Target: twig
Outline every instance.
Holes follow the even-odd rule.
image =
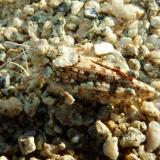
[[[20,68],[25,72],[26,76],[29,76],[30,75],[25,68],[17,63],[13,62],[10,62],[10,63],[15,65],[19,67]]]

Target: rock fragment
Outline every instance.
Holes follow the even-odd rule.
[[[103,145],[103,150],[104,154],[112,160],[117,160],[119,155],[118,146],[118,138],[116,137],[109,137],[105,143]]]
[[[147,132],[147,144],[146,148],[147,152],[152,152],[156,150],[160,145],[160,135],[159,137],[160,133],[160,125],[159,123],[155,121],[151,121],[149,124]]]
[[[29,137],[24,136],[20,136],[18,139],[18,141],[21,151],[23,155],[26,155],[35,151],[36,149],[35,141],[33,136],[27,136]]]
[[[145,141],[146,137],[145,135],[141,133],[138,129],[131,127],[129,127],[128,130],[128,132],[124,135],[120,141],[120,145],[123,147],[137,147],[142,143]]]
[[[103,123],[99,120],[97,120],[96,123],[96,129],[98,133],[99,134],[105,137],[111,137],[112,135],[112,134],[108,127]]]
[[[66,46],[59,46],[59,51],[62,55],[53,60],[52,62],[54,66],[59,67],[72,66],[72,65],[77,63],[78,61],[78,55],[79,54],[75,53],[74,49]]]
[[[114,51],[114,48],[112,44],[107,42],[97,42],[94,46],[94,50],[96,55],[105,55],[106,54]]]
[[[9,99],[3,100],[0,101],[0,114],[7,116],[12,118],[20,114],[21,111],[23,111],[23,105],[19,99],[15,97],[10,97]]]
[[[150,102],[144,101],[141,108],[141,112],[148,116],[153,116],[151,117],[159,118],[160,114],[160,112],[155,106],[153,102]]]

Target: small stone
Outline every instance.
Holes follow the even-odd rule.
[[[119,42],[118,43],[121,48],[125,48],[126,47],[131,43],[132,43],[132,38],[123,36],[119,39]]]
[[[80,135],[76,135],[72,137],[71,142],[74,143],[79,143],[80,139]]]
[[[70,155],[65,155],[61,157],[60,156],[59,160],[75,160],[75,158]]]
[[[123,147],[137,147],[142,143],[144,142],[146,138],[145,135],[142,134],[138,129],[131,127],[129,127],[128,130],[128,132],[124,135],[120,141],[120,145]]]
[[[77,1],[76,0],[72,1],[71,9],[71,13],[75,15],[78,14],[79,10],[80,11],[84,4],[85,3],[81,1]]]
[[[4,156],[0,156],[0,160],[8,160],[8,158]]]
[[[36,96],[32,96],[34,97],[31,97],[25,100],[24,111],[29,117],[33,117],[35,115],[38,108],[40,104],[40,101],[38,97]]]
[[[38,56],[45,56],[46,55],[49,48],[49,45],[47,40],[45,39],[34,39],[31,44],[32,45],[34,54]]]
[[[126,48],[127,52],[126,50],[127,53],[125,54],[131,57],[135,57],[138,56],[139,52],[138,47],[132,44],[129,44]]]
[[[14,41],[16,39],[15,36],[18,32],[16,28],[14,27],[6,27],[4,30],[4,36],[7,40],[12,41]]]
[[[9,99],[3,100],[0,101],[0,114],[7,116],[12,118],[20,114],[20,113],[23,109],[23,105],[20,100],[15,97],[10,97]]]
[[[128,155],[125,157],[125,160],[142,160],[136,156],[138,155],[136,155],[132,153]]]
[[[156,17],[151,17],[151,26],[155,28],[159,28],[160,26],[160,16],[154,16]]]
[[[106,138],[109,137],[113,136],[112,135],[112,134],[108,127],[103,123],[99,120],[97,120],[96,123],[96,129],[98,133],[99,134]]]
[[[160,116],[160,112],[155,106],[153,102],[149,102],[145,101],[142,103],[141,112],[144,113],[146,115],[158,118]]]
[[[116,137],[109,137],[105,143],[103,145],[103,151],[105,155],[106,156],[110,158],[112,160],[117,160],[119,155],[118,146],[118,138]]]
[[[34,137],[32,136],[28,137],[24,136],[20,136],[18,139],[18,141],[21,151],[23,155],[26,155],[35,151],[36,149],[35,140],[34,142]]]
[[[84,13],[86,17],[91,18],[96,18],[97,16],[97,14],[100,10],[100,6],[98,2],[93,0],[89,0],[91,1],[86,2],[84,6],[85,10],[85,13]]]
[[[160,145],[160,135],[159,137],[160,133],[160,125],[159,123],[155,121],[151,121],[149,124],[147,132],[147,143],[146,148],[147,152],[152,152],[156,150]]]
[[[129,59],[128,64],[130,68],[130,69],[138,71],[139,69],[140,71],[140,66],[141,68],[140,63],[137,59],[130,58],[132,59]]]
[[[72,66],[72,65],[77,63],[78,61],[78,55],[73,48],[65,46],[59,46],[58,49],[59,49],[59,53],[63,54],[52,61],[52,62],[54,66],[59,67]]]
[[[30,16],[34,14],[34,8],[31,7],[31,5],[26,5],[25,7],[24,5],[23,11],[26,15]]]
[[[112,44],[111,43],[103,42],[99,42],[94,45],[94,50],[96,55],[104,55],[114,51],[115,50]]]
[[[131,125],[132,127],[136,128],[142,132],[146,131],[147,130],[147,126],[146,123],[141,121],[136,120],[132,122]]]
[[[12,22],[14,27],[18,28],[22,27],[23,23],[23,19],[22,21],[20,18],[16,17],[12,20],[14,21]]]
[[[150,53],[150,58],[149,56],[150,61],[151,61],[155,64],[156,64],[160,65],[160,50],[155,50],[151,52]]]
[[[138,33],[138,21],[134,21],[134,22],[130,24],[128,31],[128,36],[133,37],[137,35]]]
[[[49,5],[51,7],[57,7],[64,1],[62,0],[47,0],[47,5]]]
[[[0,61],[4,61],[6,57],[6,53],[4,51],[0,51]]]
[[[156,160],[156,155],[153,153],[144,153],[140,155],[141,160]]]
[[[112,17],[105,17],[104,21],[105,25],[109,26],[107,27],[111,27],[115,26],[116,23],[114,18]]]
[[[158,91],[160,92],[160,80],[156,80],[158,81],[154,80],[153,83],[152,81],[150,85]]]

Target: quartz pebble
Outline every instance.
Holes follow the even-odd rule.
[[[159,138],[160,132],[160,125],[159,123],[155,121],[151,121],[149,124],[147,132],[147,144],[146,148],[147,152],[152,152],[156,150],[160,145],[160,136]]]
[[[153,102],[150,102],[144,101],[141,108],[141,112],[145,114],[146,115],[158,118],[160,116],[160,112],[155,106]]]
[[[126,159],[127,160],[142,160],[136,156],[138,155],[136,155],[132,153],[130,154],[125,157]]]
[[[26,155],[35,151],[36,149],[36,147],[34,137],[30,136],[31,137],[20,136],[18,139],[18,141],[21,151],[23,154],[24,155]]]
[[[112,160],[117,160],[119,155],[118,146],[118,138],[116,137],[109,137],[105,143],[103,145],[103,150],[104,154]]]
[[[49,48],[49,45],[47,40],[45,39],[34,39],[32,44],[30,45],[32,45],[34,54],[38,56],[45,56],[46,55]]]
[[[8,158],[4,156],[0,156],[0,160],[8,160]]]
[[[145,135],[141,133],[138,129],[131,127],[129,127],[127,132],[122,138],[120,141],[120,145],[123,147],[137,147],[142,143],[145,141],[146,137]]]
[[[10,97],[9,99],[3,100],[3,98],[0,102],[0,114],[5,115],[12,118],[20,114],[21,111],[23,111],[23,105],[20,100],[15,97]]]
[[[103,123],[99,120],[97,120],[96,123],[96,127],[98,134],[99,134],[105,137],[109,137],[113,135],[112,134],[108,127]]]
[[[151,26],[155,28],[159,28],[160,26],[160,16],[154,16],[156,17],[152,17],[151,20]]]
[[[99,42],[94,45],[94,50],[96,55],[104,55],[114,51],[114,48],[112,44],[111,43],[103,42]]]
[[[77,63],[78,61],[78,56],[75,52],[74,49],[66,46],[59,46],[59,51],[62,55],[58,57],[52,61],[53,65],[57,67],[61,67],[70,66]]]

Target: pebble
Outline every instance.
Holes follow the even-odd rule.
[[[156,89],[156,90],[160,92],[160,80],[155,80],[153,81],[152,81],[150,85]]]
[[[159,28],[160,26],[160,16],[154,16],[156,17],[151,17],[151,26],[155,28]]]
[[[158,118],[160,116],[160,112],[155,106],[153,102],[149,102],[145,101],[142,103],[141,112],[144,113],[146,115]]]
[[[129,127],[127,133],[124,135],[123,136],[121,140],[120,141],[120,145],[123,147],[137,147],[142,143],[145,141],[146,137],[145,135],[141,133],[138,129],[131,127]]]
[[[65,156],[61,156],[60,159],[61,160],[75,160],[75,158],[70,155],[63,155]]]
[[[132,153],[131,153],[125,157],[125,160],[141,160],[141,159],[137,157],[138,156]]]
[[[160,50],[155,50],[151,52],[150,53],[150,58],[149,56],[150,61],[151,61],[155,64],[160,65]]]
[[[132,59],[129,59],[128,64],[130,68],[130,69],[138,71],[139,69],[140,71],[140,66],[141,68],[140,63],[137,59],[130,58]]]
[[[100,5],[97,1],[91,0],[87,2],[86,2],[84,6],[85,10],[84,12],[86,13],[84,13],[86,17],[92,18],[96,18],[97,16],[97,14],[100,10]]]
[[[108,138],[104,144],[103,145],[103,151],[105,155],[106,156],[110,158],[112,160],[117,160],[119,155],[118,142],[118,138],[116,137],[108,137]]]
[[[141,160],[156,160],[156,155],[153,153],[142,153],[144,154],[140,155]]]
[[[74,49],[66,46],[59,46],[58,49],[59,47],[59,51],[62,55],[58,57],[52,61],[53,65],[57,67],[61,67],[70,66],[77,63],[78,61],[78,56],[75,52]]]
[[[96,129],[98,133],[99,134],[106,138],[109,137],[113,136],[112,135],[111,131],[109,129],[104,123],[99,120],[97,120],[96,123]]]
[[[29,154],[35,151],[36,149],[35,141],[33,136],[27,136],[29,137],[24,136],[20,136],[18,139],[18,141],[22,154],[25,155]]]
[[[29,117],[33,117],[35,115],[40,104],[40,101],[38,97],[36,96],[34,96],[27,99],[26,97],[24,107],[24,111]]]
[[[3,98],[0,102],[0,114],[13,118],[17,116],[21,113],[22,110],[23,112],[23,105],[19,99],[15,97],[10,97],[9,99],[3,100]]]
[[[131,125],[132,127],[136,128],[142,132],[145,132],[147,130],[147,126],[146,123],[141,121],[136,120],[132,122]]]
[[[96,55],[101,56],[99,55],[104,55],[110,53],[114,51],[114,48],[112,44],[107,42],[99,42],[95,44],[94,45],[94,51]]]
[[[34,54],[38,56],[45,56],[46,55],[49,48],[49,45],[47,40],[45,39],[33,39],[33,42],[30,44],[32,45]]]
[[[4,30],[4,36],[7,40],[12,41],[14,41],[16,38],[15,37],[18,32],[16,28],[14,27],[6,27]]]
[[[75,1],[72,1],[71,9],[71,13],[74,15],[77,15],[80,11],[84,4],[84,2],[83,1],[79,1],[73,0]]]
[[[31,7],[31,5],[26,5],[25,7],[24,5],[23,11],[26,15],[31,16],[34,14],[34,8]]]
[[[159,137],[160,133],[160,125],[159,123],[155,121],[151,121],[149,124],[147,131],[147,143],[146,148],[147,152],[152,152],[156,150],[160,145],[160,135]]]
[[[8,160],[8,158],[4,156],[0,156],[0,160]]]

